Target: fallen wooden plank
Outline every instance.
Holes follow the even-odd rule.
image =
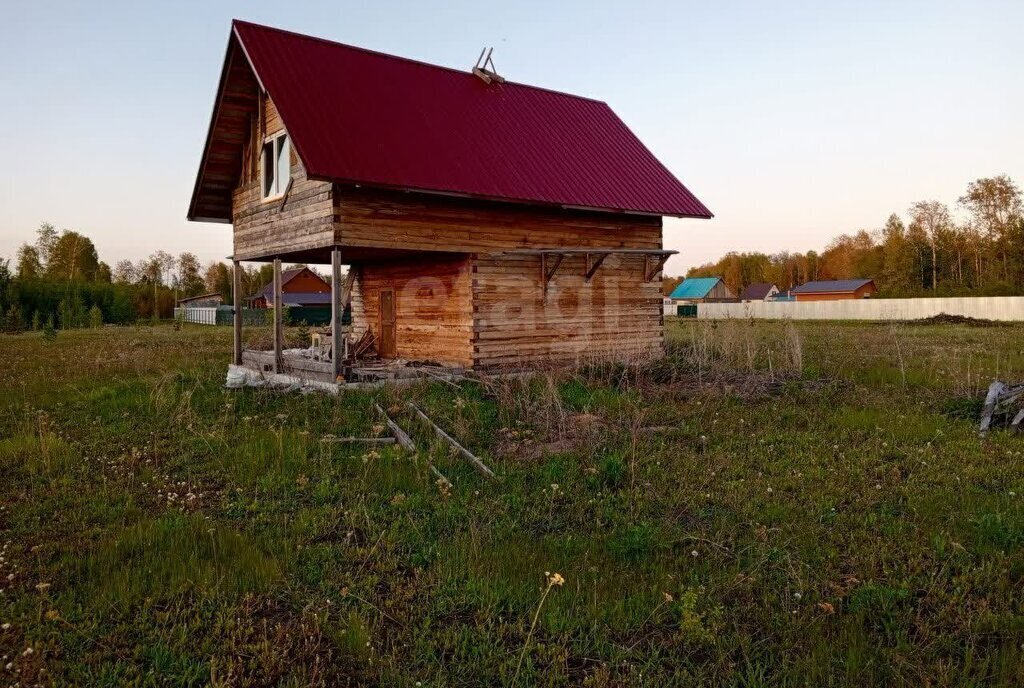
[[[379,404],[375,402],[374,406],[378,412],[382,415],[385,420],[387,426],[397,442],[402,448],[414,453],[416,448],[409,435],[399,426],[393,421]]]
[[[1023,426],[1022,425],[1022,421],[1024,421],[1024,408],[1022,408],[1013,419],[1010,425],[1010,427],[1018,431],[1022,430]]]
[[[428,379],[436,380],[447,384],[456,389],[460,389],[459,385],[451,381],[451,376],[446,377],[443,375],[424,368],[414,368],[415,373]]]
[[[1024,385],[1017,385],[1019,386],[1007,388],[1005,386],[1003,390],[999,395],[997,399],[996,406],[1001,406],[1009,404],[1013,402],[1024,395]]]
[[[433,427],[437,435],[443,438],[461,454],[465,458],[470,461],[479,472],[490,478],[495,477],[493,472],[482,460],[467,449],[437,425],[422,411],[412,402],[408,402],[408,405],[420,418]]]
[[[432,464],[428,464],[430,471],[437,477],[438,481],[450,489],[452,487],[452,483]]]
[[[415,445],[408,434],[394,421],[390,417],[379,404],[375,402],[374,405],[376,409],[384,418],[387,426],[394,436],[399,445],[408,451],[415,453],[416,449]],[[429,470],[437,477],[438,481],[450,488],[452,484],[432,463],[428,463]]]
[[[991,424],[992,418],[999,396],[1005,387],[1004,383],[1000,381],[993,381],[989,388],[983,406],[981,420],[979,429],[982,433],[987,432]]]
[[[393,444],[397,441],[395,437],[328,437],[321,438],[320,442],[341,443],[360,443],[383,444]]]

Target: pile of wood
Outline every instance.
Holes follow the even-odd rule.
[[[350,352],[350,357],[351,361],[377,358],[376,343],[376,339],[371,330],[367,329],[361,337],[352,346]]]
[[[1003,417],[1009,421],[1008,426],[1012,431],[1021,431],[1024,423],[1024,384],[1010,385],[1001,381],[994,381],[989,388],[983,405],[980,426],[980,432],[985,433],[990,429],[994,418]]]

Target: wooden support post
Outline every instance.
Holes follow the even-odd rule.
[[[413,410],[416,415],[432,427],[437,435],[445,440],[461,454],[465,458],[480,472],[484,475],[493,479],[495,476],[493,472],[482,460],[467,449],[436,424],[412,402],[407,402],[408,407]]]
[[[273,302],[274,306],[273,323],[274,365],[274,373],[283,373],[283,311],[281,261],[278,257],[273,260]]]
[[[398,444],[404,449],[412,454],[416,454],[416,447],[409,435],[394,421],[388,415],[385,411],[376,401],[374,405],[376,409],[384,418],[388,427]],[[438,481],[450,488],[452,484],[432,463],[428,463],[429,468]]]
[[[379,404],[375,402],[374,405],[376,410],[383,416],[388,427],[395,439],[402,448],[412,453],[416,453],[416,448],[409,435],[395,422],[391,418]]]
[[[233,363],[236,365],[242,365],[242,285],[240,260],[233,260],[233,281],[232,285],[233,301]]]
[[[331,295],[332,299],[331,318],[332,364],[332,369],[335,381],[344,374],[342,369],[344,357],[342,338],[342,318],[344,309],[343,296],[343,287],[341,279],[341,253],[339,248],[335,247],[331,253],[332,266]]]

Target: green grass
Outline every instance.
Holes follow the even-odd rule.
[[[0,685],[498,685],[511,683],[521,656],[518,685],[937,686],[1020,685],[1024,680],[1024,438],[998,431],[980,439],[975,428],[980,396],[991,379],[1024,380],[1024,328],[813,323],[668,321],[666,359],[638,366],[595,365],[484,385],[427,383],[414,388],[345,394],[340,398],[223,390],[231,334],[227,329],[148,327],[62,332],[53,342],[28,334],[0,339]],[[422,448],[413,458],[390,446],[373,448],[320,441],[326,436],[382,433],[374,401],[390,409]],[[410,399],[495,469],[499,479],[487,482],[403,409]],[[533,636],[527,637],[550,571],[566,578],[544,600]],[[454,483],[450,491],[435,483],[428,459]]]

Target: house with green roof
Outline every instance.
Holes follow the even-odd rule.
[[[676,287],[668,297],[676,304],[687,303],[714,302],[736,302],[738,299],[725,283],[721,277],[702,277],[698,278],[687,278]]]

